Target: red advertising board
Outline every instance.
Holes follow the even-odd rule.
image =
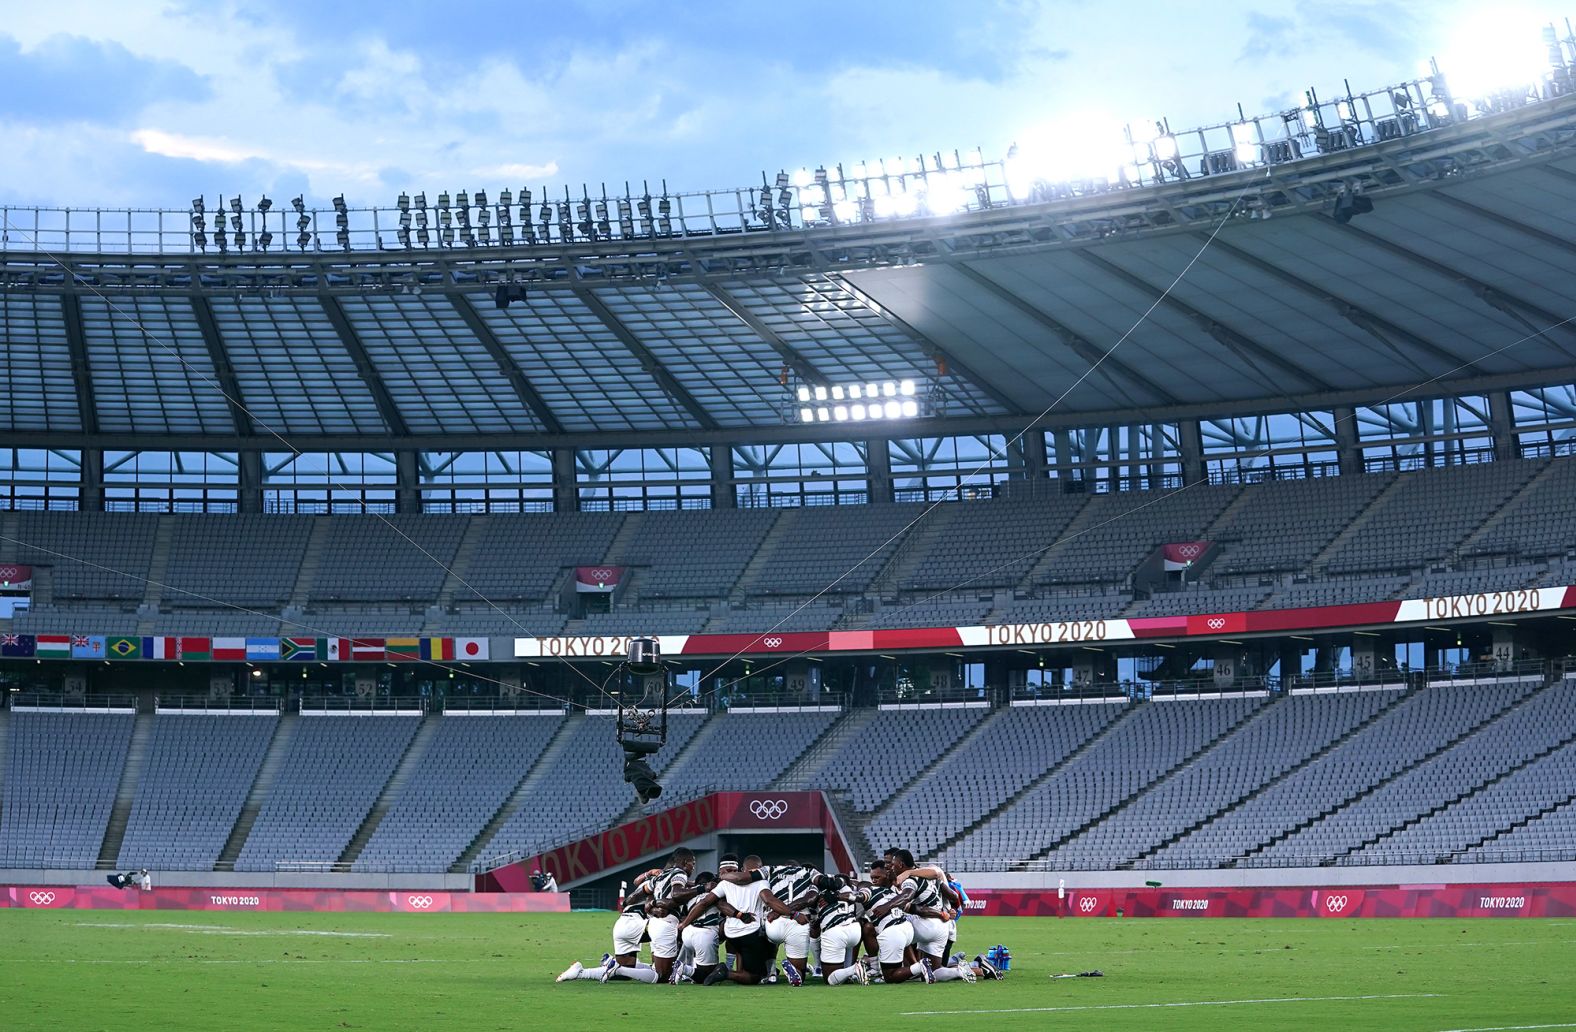
[[[481,892],[521,892],[527,890],[532,870],[550,870],[561,885],[620,868],[643,858],[663,853],[695,838],[720,830],[770,832],[803,831],[822,832],[841,870],[851,869],[855,864],[831,811],[820,792],[787,792],[753,793],[727,792],[715,793],[533,857],[477,875],[476,889]]]
[[[0,887],[0,907],[34,909],[329,912],[492,913],[568,912],[568,893],[498,893],[480,894],[422,890],[354,891],[236,888],[161,888],[146,892],[101,887],[41,886],[12,885]]]
[[[968,888],[970,903],[965,912],[971,916],[1154,917],[1240,917],[1402,918],[1411,917],[1576,917],[1576,883],[1509,883],[1501,884],[1240,888],[1149,888],[1137,889],[1077,888],[1059,894],[1057,890],[1001,890]]]

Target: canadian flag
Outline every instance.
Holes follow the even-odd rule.
[[[455,638],[454,643],[454,657],[461,661],[486,661],[490,659],[489,638]]]

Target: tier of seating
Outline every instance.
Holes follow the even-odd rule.
[[[650,760],[666,789],[658,808],[716,790],[823,789],[846,802],[854,829],[875,845],[900,843],[960,870],[1035,860],[1055,870],[1452,862],[1524,853],[1576,855],[1571,829],[1576,787],[1576,678],[1506,675],[1469,681],[1273,696],[1261,693],[1134,702],[894,709],[674,711],[666,746]],[[101,855],[121,867],[204,871],[233,861],[237,872],[312,868],[350,861],[361,871],[444,871],[464,860],[526,855],[588,835],[642,812],[618,775],[622,760],[612,716],[468,714],[463,716],[160,714],[135,735],[142,762],[130,754],[135,718],[129,713],[22,711],[9,713],[0,808],[0,867],[92,868]],[[117,851],[112,812],[125,815]]]
[[[278,618],[310,625],[311,633],[488,635],[762,630],[778,620],[745,615],[764,602],[781,614],[800,598],[821,597],[781,629],[796,630],[1173,615],[1475,592],[1570,581],[1576,522],[1565,503],[1576,484],[1576,458],[1554,458],[1298,481],[1087,495],[1015,489],[994,500],[943,505],[891,504],[750,510],[461,516],[333,517],[19,513],[15,559],[40,567],[32,611],[13,620],[15,631],[238,635],[279,633]],[[612,610],[576,625],[568,597],[570,568],[605,563],[631,568]],[[1210,539],[1218,548],[1190,583],[1146,586],[1137,569],[1164,543]]]

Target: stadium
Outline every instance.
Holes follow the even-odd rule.
[[[37,1027],[182,1027],[160,995],[193,990],[190,1026],[316,1026],[424,1027],[509,1014],[579,1026],[611,1020],[642,989],[553,984],[564,964],[615,983],[666,979],[675,954],[594,960],[677,857],[717,873],[754,853],[773,888],[810,868],[826,916],[886,857],[881,877],[956,883],[935,906],[964,952],[886,957],[858,979],[980,982],[963,995],[806,994],[817,1016],[1019,1024],[1080,1016],[1180,1026],[1221,1019],[1428,1029],[1566,1027],[1570,919],[1576,916],[1576,108],[1576,39],[1549,31],[1547,64],[1516,90],[1458,96],[1441,73],[1199,129],[1131,125],[1097,172],[1053,176],[1030,152],[946,154],[763,174],[760,185],[718,191],[493,189],[403,193],[380,206],[210,195],[181,210],[3,209],[0,338],[10,383],[0,406],[0,905],[19,948],[0,996]],[[771,978],[827,981],[790,936]],[[678,1024],[695,1005],[660,988],[648,1018]],[[213,974],[235,975],[244,1013],[225,1012]],[[1102,982],[1046,982],[1099,967]]]

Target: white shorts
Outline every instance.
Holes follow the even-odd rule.
[[[933,957],[940,957],[944,950],[949,939],[950,931],[949,924],[938,919],[910,915],[908,919],[913,929],[913,941],[918,950]]]
[[[823,969],[833,969],[842,967],[851,961],[857,953],[862,940],[862,932],[860,924],[855,920],[823,931],[818,941],[817,952]]]
[[[647,927],[647,918],[636,914],[621,914],[615,923],[613,930],[613,952],[615,956],[638,954],[643,936]]]
[[[649,917],[646,926],[651,944],[651,953],[653,958],[670,959],[677,957],[680,947],[678,929],[679,921],[677,917]]]
[[[791,959],[802,960],[807,958],[809,946],[809,930],[807,924],[801,924],[792,918],[778,917],[766,923],[766,932],[768,940],[773,943],[786,945],[786,956]]]
[[[904,920],[878,932],[879,962],[883,965],[895,965],[903,962],[905,948],[914,943],[914,928],[908,921]]]
[[[684,946],[693,953],[695,966],[714,966],[720,963],[720,944],[718,927],[702,927],[693,925],[684,929],[682,936]]]

